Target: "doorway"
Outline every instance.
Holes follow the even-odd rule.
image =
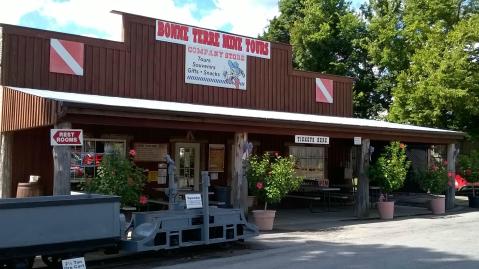
[[[199,181],[200,152],[200,143],[176,143],[175,148],[175,154],[176,172],[178,188],[192,188],[196,191],[199,191]]]

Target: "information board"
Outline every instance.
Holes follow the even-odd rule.
[[[223,172],[224,170],[224,163],[225,149],[225,145],[221,144],[210,144],[209,147],[209,165],[208,170],[211,172]]]
[[[165,156],[167,153],[167,144],[156,144],[140,143],[136,143],[135,142],[134,147],[136,151],[136,155],[134,159],[134,161],[145,161],[156,162],[165,161]]]

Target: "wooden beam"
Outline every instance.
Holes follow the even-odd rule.
[[[232,190],[232,195],[233,207],[238,208],[242,208],[247,211],[247,204],[248,186],[247,181],[245,175],[245,171],[244,148],[247,142],[248,134],[243,132],[240,133],[235,133],[234,138],[234,160]]]
[[[362,139],[361,151],[359,171],[359,176],[358,189],[356,203],[356,216],[360,218],[364,218],[369,216],[369,171],[370,149],[369,151],[370,143],[370,139]]]
[[[53,156],[54,170],[54,174],[53,195],[70,195],[71,191],[70,174],[71,148],[70,146],[53,146]],[[62,122],[55,125],[55,129],[71,129],[71,122]]]
[[[13,148],[13,133],[9,132],[2,132],[0,135],[0,198],[4,198],[15,197],[11,192],[12,188],[12,160],[13,154],[12,156]]]
[[[448,187],[446,193],[446,209],[449,210],[454,208],[455,204],[455,172],[456,155],[455,144],[449,144],[447,148],[447,167],[449,179]]]

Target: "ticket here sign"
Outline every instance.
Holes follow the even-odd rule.
[[[251,56],[270,59],[270,53],[271,51],[270,42],[260,40],[241,36],[234,35],[216,31],[175,23],[160,20],[156,20],[156,40],[192,46],[196,45],[205,46],[214,49],[221,49],[226,50],[225,58],[238,54]],[[231,56],[227,54],[231,52]]]

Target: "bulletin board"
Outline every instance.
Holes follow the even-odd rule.
[[[165,156],[167,153],[167,144],[154,144],[140,143],[136,143],[135,142],[134,147],[136,151],[136,155],[133,161],[155,162],[165,161]]]
[[[209,161],[208,170],[211,172],[224,172],[224,167],[225,149],[225,145],[223,144],[209,144]]]

